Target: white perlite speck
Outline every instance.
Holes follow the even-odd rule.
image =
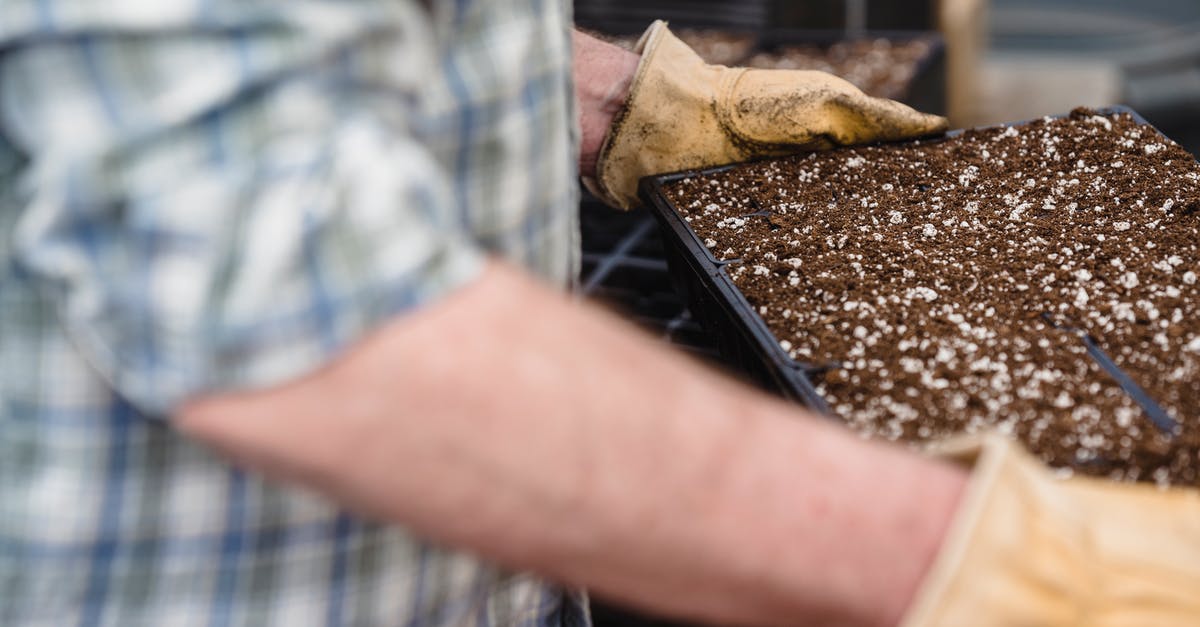
[[[1200,336],[1197,336],[1190,341],[1185,347],[1185,351],[1186,350],[1190,352],[1200,353]]]
[[[910,299],[917,298],[922,299],[928,302],[932,302],[938,298],[938,293],[932,289],[922,286],[908,289],[905,297]]]
[[[894,211],[889,211],[889,222],[892,224],[899,224],[904,222],[904,216],[901,212],[892,210]]]
[[[1118,221],[1113,223],[1114,230],[1119,231],[1127,231],[1131,228],[1131,224],[1127,221]]]
[[[935,237],[938,232],[935,226],[927,223],[923,225],[922,232],[923,237]]]
[[[964,172],[959,175],[958,179],[960,186],[967,187],[975,180],[978,178],[979,170],[978,166],[970,165]]]
[[[1074,405],[1074,401],[1066,391],[1061,391],[1053,402],[1054,407],[1064,409],[1072,407]]]
[[[1119,282],[1121,285],[1129,289],[1137,288],[1140,283],[1137,274],[1134,272],[1127,272],[1119,278]]]
[[[1196,281],[1196,274],[1191,271],[1187,271],[1182,277],[1183,282],[1188,285],[1193,285]]]

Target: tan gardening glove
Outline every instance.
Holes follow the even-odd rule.
[[[670,32],[664,22],[658,20],[644,33],[636,49],[642,56],[623,112],[618,115],[608,133],[598,156],[595,179],[584,180],[590,189],[609,204],[627,209],[638,205],[637,190],[638,180],[647,175],[727,164],[755,158],[883,140],[894,140],[936,133],[947,128],[945,118],[923,114],[891,100],[868,97],[850,83],[827,73],[814,71],[760,70],[709,65]]]
[[[1200,493],[1194,489],[1161,490],[1145,484],[1121,484],[1093,478],[1058,479],[1045,467],[1006,438],[991,436],[949,450],[950,456],[975,468],[957,517],[903,624],[908,627],[943,626],[1200,626]]]

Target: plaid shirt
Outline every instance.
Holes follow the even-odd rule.
[[[180,400],[199,393],[275,384],[311,371],[383,320],[436,297],[476,276],[484,255],[500,255],[562,284],[574,275],[577,253],[574,114],[570,76],[569,8],[552,0],[6,0],[0,4],[0,599],[0,625],[586,625],[584,598],[421,542],[398,529],[368,524],[303,491],[273,486],[235,469],[172,429],[168,417]]]

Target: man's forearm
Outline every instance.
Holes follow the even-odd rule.
[[[184,430],[228,452],[235,460],[283,480],[302,482],[361,512],[407,526],[418,534],[649,609],[695,619],[744,624],[883,624],[898,619],[938,547],[965,479],[960,471],[881,445],[862,442],[841,429],[806,416],[795,407],[767,398],[659,346],[592,306],[573,303],[504,266],[493,265],[484,277],[441,302],[381,328],[318,374],[275,389],[203,399],[186,407],[177,419]]]
[[[640,58],[638,55],[575,30],[573,34],[574,62],[573,69],[581,132],[580,161],[579,169],[581,175],[590,176],[594,174],[598,153],[614,117],[624,104]]]

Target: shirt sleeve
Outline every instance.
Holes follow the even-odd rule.
[[[87,36],[47,38],[0,54],[0,92],[15,94],[0,101],[0,122],[29,158],[14,246],[16,261],[55,297],[62,324],[76,346],[115,389],[148,414],[167,417],[181,401],[198,394],[273,385],[314,370],[385,319],[431,301],[477,276],[484,257],[463,226],[447,176],[437,159],[416,139],[421,123],[421,76],[435,54],[419,9],[395,8],[381,14],[370,2],[331,4],[324,15],[296,17],[280,2],[279,14],[231,14],[192,23],[172,13],[156,32],[152,15],[135,15],[136,25],[78,23]]]

